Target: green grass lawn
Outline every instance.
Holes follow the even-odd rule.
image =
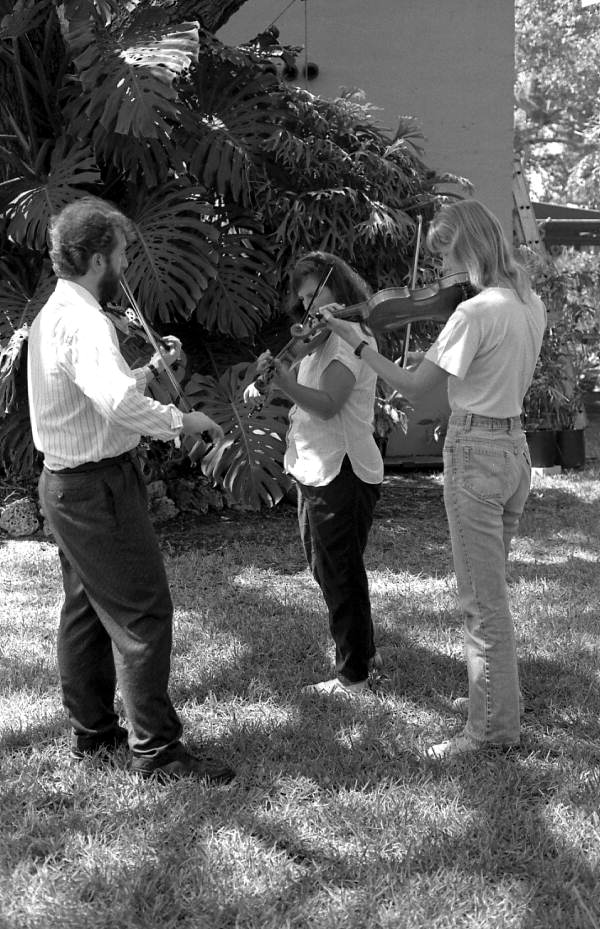
[[[211,788],[188,781],[162,787],[131,779],[123,752],[114,767],[69,763],[55,661],[55,633],[62,592],[54,544],[42,538],[2,541],[0,625],[0,929],[223,929],[495,927],[593,929],[600,926],[600,605],[600,430],[588,429],[586,470],[536,479],[510,562],[510,590],[518,637],[526,709],[520,750],[507,755],[485,754],[444,767],[423,761],[422,748],[461,726],[451,707],[451,697],[467,692],[461,632],[439,473],[388,474],[367,555],[378,641],[386,662],[370,694],[353,699],[321,701],[301,695],[301,686],[331,674],[332,653],[321,598],[304,565],[292,506],[264,516],[226,514],[169,524],[160,531],[176,607],[172,695],[185,724],[187,742],[220,753],[239,770],[237,779],[227,787]]]

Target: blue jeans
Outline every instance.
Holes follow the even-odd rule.
[[[444,498],[449,525],[459,598],[464,617],[464,642],[469,684],[469,711],[465,734],[477,743],[518,744],[520,736],[519,683],[514,628],[509,608],[506,575],[506,558],[529,492],[531,473],[529,450],[519,417],[500,419],[459,412],[451,415],[444,448]]]

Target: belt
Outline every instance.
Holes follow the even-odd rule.
[[[521,416],[505,417],[492,417],[474,413],[460,413],[452,412],[450,419],[450,425],[464,426],[466,429],[477,428],[484,428],[492,431],[497,430],[510,431],[513,429],[522,429]]]
[[[135,455],[134,451],[128,451],[117,456],[101,459],[97,461],[84,462],[81,464],[71,468],[51,469],[44,465],[48,471],[54,474],[62,474],[83,473],[103,469],[127,461],[133,461]]]

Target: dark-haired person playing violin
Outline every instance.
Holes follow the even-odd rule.
[[[391,386],[411,400],[446,382],[451,412],[444,448],[444,497],[449,526],[458,591],[464,618],[464,643],[470,695],[455,700],[455,709],[468,715],[463,732],[427,749],[428,757],[441,761],[488,747],[520,744],[520,696],[515,637],[508,597],[505,561],[529,492],[531,472],[529,451],[520,419],[523,398],[532,378],[546,322],[545,306],[532,290],[525,270],[515,261],[498,219],[478,200],[464,200],[444,207],[433,217],[427,236],[429,249],[442,255],[446,272],[466,273],[477,294],[459,305],[416,370],[402,370],[362,342],[359,335],[325,308],[322,313],[332,330],[342,337]]]
[[[369,689],[369,670],[376,653],[367,574],[363,559],[383,476],[383,463],[373,436],[374,402],[377,376],[345,342],[333,333],[293,370],[276,361],[273,385],[293,400],[284,466],[296,481],[298,492],[298,518],[301,537],[308,565],[322,592],[328,609],[330,631],[336,647],[335,677],[306,687],[305,691],[321,695],[338,694],[353,696]],[[312,252],[299,259],[292,274],[292,293],[312,313],[333,302],[348,306],[366,301],[370,293],[368,286],[343,260],[324,252]],[[375,349],[376,341],[361,323],[348,323],[358,338]],[[259,372],[274,361],[267,352],[259,358]],[[254,384],[246,389],[245,400],[257,397],[258,391]],[[318,287],[328,268],[332,269],[324,287]]]
[[[142,434],[166,440],[207,432],[216,440],[223,436],[221,428],[202,412],[181,413],[174,405],[158,403],[143,393],[157,367],[174,362],[180,350],[177,340],[169,337],[170,350],[144,367],[131,370],[120,353],[115,329],[101,305],[119,295],[119,281],[127,266],[126,246],[133,230],[125,216],[105,201],[85,196],[62,209],[50,225],[51,257],[58,280],[55,290],[34,321],[29,337],[28,360],[29,398],[33,439],[45,460],[38,487],[42,509],[58,546],[64,590],[57,645],[63,701],[72,728],[71,757],[79,761],[98,753],[104,754],[129,741],[132,771],[142,777],[165,780],[187,776],[216,781],[229,781],[235,772],[219,760],[191,755],[181,743],[182,725],[168,695],[172,633],[173,606],[163,560],[148,513],[146,491],[135,450]],[[120,726],[114,702],[118,682],[129,729]]]

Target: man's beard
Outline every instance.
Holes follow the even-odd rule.
[[[120,292],[120,278],[113,268],[109,266],[105,270],[103,275],[98,284],[99,303],[103,306],[118,299]]]

